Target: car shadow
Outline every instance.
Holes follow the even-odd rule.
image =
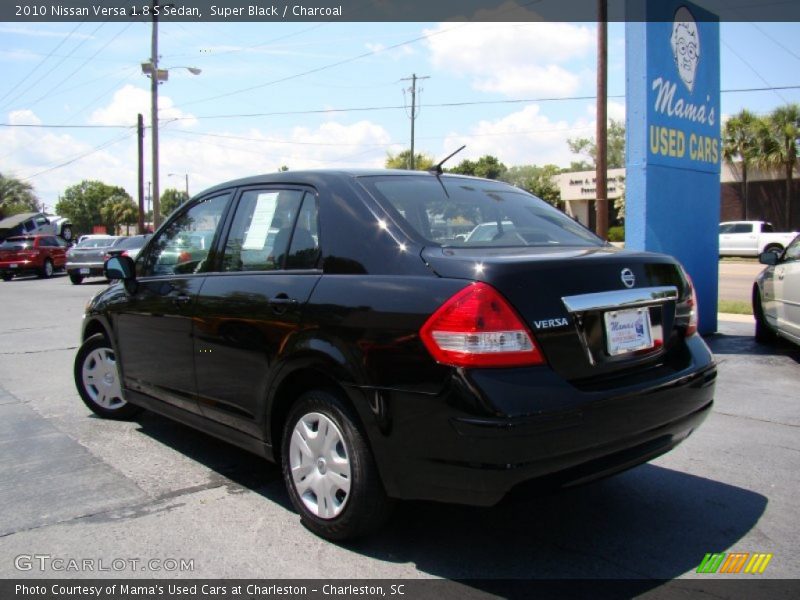
[[[757,524],[767,505],[766,496],[725,483],[655,465],[647,464],[600,482],[548,493],[531,484],[517,487],[496,507],[480,508],[416,501],[398,502],[388,526],[372,537],[341,545],[349,551],[390,563],[411,563],[421,572],[437,578],[453,579],[481,591],[497,592],[498,582],[511,580],[600,578],[631,580],[638,594],[696,568],[707,552],[725,552]],[[199,462],[240,488],[251,490],[291,511],[279,468],[247,452],[156,415],[147,412],[138,419],[141,432]]]
[[[732,323],[726,323],[720,332],[703,337],[714,354],[719,355],[752,355],[768,357],[773,356],[786,356],[800,364],[800,347],[782,338],[778,338],[769,343],[756,343],[753,332],[754,328],[752,324]]]

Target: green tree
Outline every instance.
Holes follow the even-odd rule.
[[[173,188],[169,188],[161,195],[160,202],[160,208],[161,214],[165,217],[169,215],[179,206],[189,199],[188,194],[184,191],[179,191]]]
[[[744,109],[727,120],[723,128],[723,158],[731,167],[734,171],[738,171],[741,182],[741,192],[743,200],[743,219],[748,219],[748,168],[758,160],[761,147],[760,138],[760,133],[765,125],[764,121],[750,111]]]
[[[791,230],[792,222],[791,207],[793,174],[798,158],[798,138],[800,138],[800,104],[794,103],[776,109],[767,116],[765,132],[761,137],[762,143],[760,164],[769,167],[783,169],[785,176],[785,227]]]
[[[625,166],[625,129],[624,122],[612,119],[609,122],[607,130],[607,164],[608,168],[621,168]],[[581,154],[590,158],[592,162],[589,168],[593,168],[596,163],[597,151],[597,145],[594,138],[569,138],[567,143],[571,151],[576,154]]]
[[[525,190],[531,193],[552,205],[557,207],[561,206],[560,190],[555,181],[555,176],[561,172],[560,168],[555,165],[549,164],[544,166],[530,165],[512,166],[501,176],[502,180]]]
[[[16,214],[26,212],[38,212],[38,199],[31,184],[18,179],[0,174],[0,219]]]
[[[132,225],[138,223],[138,205],[129,197],[117,196],[112,198],[102,207],[101,212],[108,231],[113,233],[118,231],[118,226],[125,225]]]
[[[497,157],[490,155],[484,155],[476,161],[472,161],[468,159],[463,159],[457,166],[447,171],[458,174],[469,175],[491,179],[500,179],[508,169]]]
[[[410,149],[406,149],[397,154],[387,153],[387,158],[385,164],[386,168],[397,169],[409,169],[409,165],[411,154]],[[435,164],[433,157],[423,153],[415,153],[415,170],[427,170]]]
[[[116,230],[117,225],[127,222],[128,217],[121,207],[126,202],[137,210],[130,195],[123,188],[116,186],[111,186],[99,181],[84,180],[80,183],[67,188],[55,208],[57,213],[71,220],[76,231],[83,233],[92,231],[95,225],[106,225],[107,231],[112,232]]]

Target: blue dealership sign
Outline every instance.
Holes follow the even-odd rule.
[[[722,149],[720,135],[719,24],[714,15],[694,4],[678,0],[628,0],[629,14],[626,29],[627,166],[626,179],[626,247],[672,254],[682,262],[693,279],[699,297],[701,333],[715,331],[717,324],[718,263],[718,234]]]

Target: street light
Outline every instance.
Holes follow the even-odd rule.
[[[189,196],[189,174],[185,173],[185,185],[185,189],[186,197],[188,200]],[[179,173],[168,173],[168,177],[178,177],[182,175]]]
[[[168,81],[169,71],[158,67],[158,52],[157,19],[154,14],[151,44],[151,59],[141,64],[142,72],[151,79],[151,116],[152,138],[152,153],[153,213],[154,229],[160,225],[161,217],[160,212],[159,179],[158,136],[158,83],[164,81]],[[194,67],[172,67],[176,68],[185,68],[194,75],[200,75],[201,69]]]

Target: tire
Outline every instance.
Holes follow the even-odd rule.
[[[767,322],[763,312],[760,293],[758,286],[756,285],[753,290],[753,310],[755,321],[755,339],[757,343],[766,344],[772,343],[776,341],[777,335]]]
[[[784,247],[778,244],[771,244],[767,246],[766,246],[764,250],[764,252],[770,252],[774,253],[779,256],[783,253],[784,249]]]
[[[87,339],[82,345],[77,353],[74,365],[74,380],[82,400],[91,411],[104,418],[120,420],[127,420],[139,413],[141,408],[127,403],[122,396],[121,383],[113,349],[104,334],[95,334]]]
[[[43,265],[38,277],[46,279],[51,278],[54,272],[54,266],[52,261],[50,258],[46,258]]]
[[[83,276],[80,276],[82,275],[76,273],[70,272],[69,275],[70,280],[72,284],[76,285],[80,285],[81,284],[83,280]]]
[[[14,276],[14,274],[12,273],[3,273],[2,276],[2,280],[7,282],[12,280]]]
[[[391,508],[365,436],[360,429],[351,409],[332,393],[324,390],[315,390],[303,394],[292,409],[284,425],[282,444],[281,462],[285,483],[292,503],[300,515],[301,521],[310,531],[323,538],[334,541],[341,541],[365,535],[378,529],[388,518]]]

